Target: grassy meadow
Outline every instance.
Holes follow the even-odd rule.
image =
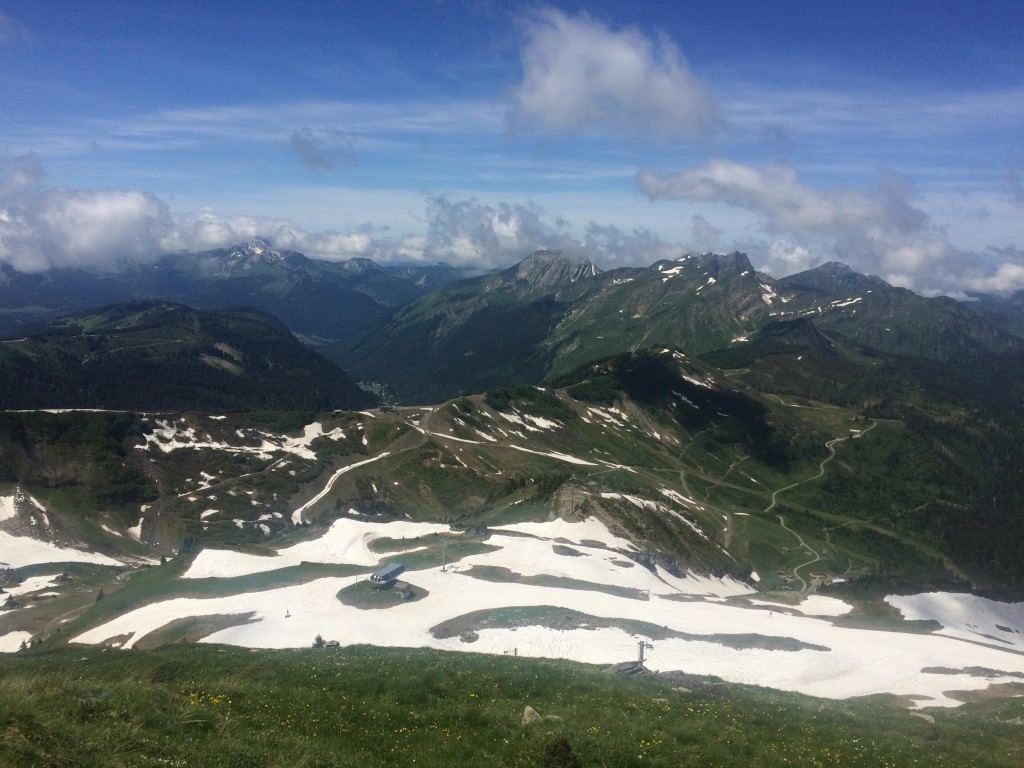
[[[322,766],[674,766],[1017,766],[1024,751],[1024,703],[1019,699],[986,696],[956,709],[931,711],[934,723],[912,715],[894,699],[831,701],[696,678],[622,677],[586,665],[514,657],[366,647],[288,651],[260,651],[208,645],[176,644],[153,650],[120,651],[87,647],[23,653],[0,658],[0,765],[9,766],[288,766],[311,768]],[[529,705],[544,719],[523,725],[523,711]]]

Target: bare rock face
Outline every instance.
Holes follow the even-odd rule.
[[[503,287],[515,286],[520,289],[528,287],[530,294],[543,295],[556,292],[580,280],[597,276],[601,272],[588,260],[570,258],[559,252],[547,251],[538,251],[502,274]]]

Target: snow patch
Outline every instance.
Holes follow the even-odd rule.
[[[58,546],[54,544],[23,536],[15,536],[0,530],[0,567],[20,568],[29,565],[66,562],[85,562],[110,566],[122,565],[121,562],[101,554]]]
[[[395,558],[396,552],[380,554],[371,551],[368,544],[379,538],[401,539],[407,536],[417,537],[433,533],[451,533],[449,526],[437,524],[402,522],[380,523],[342,518],[335,521],[327,532],[320,538],[277,550],[275,555],[265,556],[248,554],[227,550],[205,549],[198,554],[182,578],[234,577],[266,572],[307,562],[336,563],[366,566],[375,566],[384,557]]]
[[[674,575],[656,566],[653,572],[608,547],[633,548],[593,517],[581,522],[554,521],[512,524],[495,531],[487,542],[498,549],[468,557],[441,570],[440,564],[408,571],[408,580],[426,596],[375,612],[344,605],[335,595],[366,575],[320,578],[303,584],[213,598],[178,598],[150,604],[122,614],[72,640],[81,643],[101,643],[125,634],[128,649],[140,638],[178,618],[214,615],[252,616],[253,622],[223,629],[201,640],[257,648],[305,647],[317,633],[344,645],[365,644],[490,653],[517,652],[521,656],[563,658],[604,665],[632,658],[642,633],[617,627],[554,630],[549,627],[481,628],[476,643],[434,638],[429,629],[445,620],[478,611],[542,605],[629,622],[651,622],[683,636],[655,639],[646,664],[652,670],[684,669],[693,674],[718,676],[728,681],[838,699],[885,693],[908,697],[921,706],[958,706],[946,691],[984,689],[995,683],[1018,681],[1024,670],[1024,654],[1007,643],[978,644],[978,631],[1018,634],[1021,605],[1001,604],[969,596],[932,595],[894,598],[906,615],[916,610],[924,617],[942,616],[952,629],[958,621],[971,643],[950,636],[848,628],[826,620],[844,609],[842,601],[811,595],[791,611],[774,612],[725,600],[752,592],[748,584],[694,574]],[[303,562],[345,562],[375,567],[382,558],[367,547],[374,538],[446,532],[448,527],[414,522],[378,523],[339,519],[323,537],[283,549],[270,558],[204,549],[189,569],[189,577],[235,576]],[[555,586],[479,580],[469,569],[476,564],[503,567],[521,575],[553,577]],[[792,651],[729,647],[728,635],[784,638],[805,644]],[[559,578],[594,585],[595,589],[558,587]],[[998,670],[986,678],[967,674],[967,666]],[[568,557],[555,547],[568,541],[578,556]]]
[[[907,596],[890,595],[885,598],[885,602],[899,610],[906,620],[932,620],[942,624],[940,634],[1002,648],[1011,648],[1024,652],[1024,603],[1005,603],[965,593],[934,592]]]
[[[5,653],[12,653],[20,650],[22,642],[26,643],[31,640],[32,636],[31,632],[21,631],[12,631],[0,636],[0,652]]]
[[[2,521],[14,518],[16,515],[15,496],[0,496],[0,521]]]
[[[493,530],[511,531],[527,534],[536,538],[563,539],[577,543],[588,541],[598,542],[609,548],[637,551],[637,546],[627,539],[612,534],[605,524],[595,517],[590,517],[580,522],[571,522],[560,519],[544,522],[522,522],[493,527]]]

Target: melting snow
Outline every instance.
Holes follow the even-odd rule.
[[[713,388],[713,383],[711,380],[705,381],[700,380],[682,373],[682,377],[687,381],[697,386],[710,389]]]
[[[510,448],[532,454],[545,456],[574,464],[590,466],[596,466],[598,465],[594,462],[578,458],[570,455],[557,452],[547,452],[530,449],[516,445],[509,445]]]
[[[845,615],[852,611],[852,606],[839,599],[818,595],[811,595],[806,597],[799,603],[795,605],[759,600],[752,600],[752,604],[787,610],[795,610],[805,615],[835,617]]]
[[[667,282],[671,278],[679,275],[684,270],[684,266],[677,266],[665,270],[662,266],[658,268],[662,276],[662,283]]]
[[[144,448],[156,447],[166,453],[185,448],[209,448],[236,453],[250,453],[267,459],[275,452],[287,452],[305,459],[315,459],[315,454],[310,447],[313,441],[321,437],[337,440],[344,439],[344,433],[339,427],[325,434],[321,422],[314,422],[305,426],[301,437],[286,437],[257,432],[250,433],[261,440],[261,444],[257,446],[234,445],[213,440],[208,436],[203,440],[197,439],[194,427],[183,428],[179,423],[172,423],[165,420],[156,420],[156,427],[146,437]],[[240,430],[236,432],[240,438],[244,438],[245,434]]]
[[[511,414],[499,412],[500,416],[509,422],[519,424],[525,427],[527,431],[538,432],[544,429],[553,429],[561,426],[558,422],[540,417],[521,413],[516,411]]]
[[[980,643],[1024,651],[1024,603],[1005,603],[965,593],[934,592],[908,596],[886,596],[885,601],[900,611],[907,620],[933,620],[943,625],[940,633],[953,637]]]
[[[862,301],[862,297],[858,297],[845,300],[839,300],[832,302],[830,306],[833,308],[840,308],[853,305]]]
[[[621,410],[614,408],[600,408],[588,407],[587,412],[593,416],[607,423],[617,426],[628,426],[629,424],[627,417]]]
[[[33,564],[64,562],[85,562],[106,565],[122,565],[122,563],[104,555],[75,549],[60,547],[54,544],[25,536],[15,536],[0,530],[0,567],[8,567],[17,568]]]
[[[694,575],[675,576],[656,566],[653,572],[591,542],[617,547],[632,546],[592,518],[584,522],[521,523],[504,526],[488,540],[499,550],[464,558],[442,571],[439,565],[407,572],[407,580],[425,593],[423,599],[372,612],[341,604],[335,594],[366,576],[322,578],[298,585],[209,599],[181,598],[150,604],[124,614],[75,638],[76,643],[101,643],[122,634],[129,637],[122,647],[131,648],[140,638],[178,618],[223,614],[253,617],[254,621],[213,633],[202,641],[265,648],[305,647],[317,633],[346,645],[359,643],[491,653],[515,651],[522,656],[556,657],[603,665],[634,658],[638,630],[613,627],[558,630],[539,626],[479,629],[476,643],[432,637],[430,628],[447,619],[477,611],[519,606],[545,605],[623,621],[645,622],[699,638],[671,637],[655,640],[646,662],[650,669],[678,669],[738,682],[838,699],[886,692],[915,700],[918,706],[955,706],[959,703],[943,693],[952,690],[984,689],[993,683],[1018,681],[1024,670],[1024,655],[1006,644],[978,645],[978,633],[1019,634],[1023,607],[963,596],[933,595],[893,598],[904,612],[940,617],[975,641],[968,644],[954,637],[834,626],[826,619],[848,609],[842,601],[812,595],[790,611],[776,612],[723,602],[725,596],[750,594],[750,588],[738,582]],[[344,562],[371,567],[383,558],[367,547],[374,538],[446,532],[448,527],[418,523],[370,523],[343,518],[321,538],[280,550],[277,555],[263,558],[232,552],[202,551],[187,576],[236,576],[303,562]],[[496,565],[520,574],[568,578],[600,587],[594,590],[479,580],[467,572],[472,565]],[[788,651],[730,647],[714,637],[739,634],[793,639],[817,647]],[[552,547],[559,540],[571,541],[579,556],[558,555]],[[962,672],[967,665],[1002,671],[983,678]],[[633,594],[609,594],[608,585],[634,590]]]
[[[53,587],[60,586],[56,580],[60,574],[54,574],[52,575],[31,576],[24,579],[20,585],[5,587],[6,592],[11,595],[18,596],[34,592]]]
[[[333,523],[330,529],[320,538],[277,550],[275,555],[261,556],[226,550],[207,549],[200,552],[182,578],[233,577],[265,572],[308,562],[339,563],[369,566],[376,565],[382,557],[394,557],[394,551],[383,555],[371,551],[368,546],[374,539],[385,538],[400,539],[407,536],[416,537],[432,533],[449,532],[448,525],[399,522],[383,523],[341,518]]]
[[[26,503],[31,504],[40,514],[46,527],[50,527],[45,508],[39,501],[30,495],[23,492],[20,488],[16,488],[14,494],[10,496],[0,496],[0,521],[14,518],[17,514],[17,509],[19,505]],[[32,525],[36,524],[35,518],[31,518]]]
[[[355,468],[380,460],[390,455],[390,452],[384,452],[376,456],[347,466],[337,470],[324,487],[317,495],[294,511],[291,518],[293,524],[298,525],[302,523],[302,513],[318,502],[329,493],[335,483],[340,476]]]
[[[0,636],[0,652],[11,653],[18,651],[20,649],[22,642],[28,642],[32,637],[31,632],[21,631],[12,631]]]
[[[101,524],[101,529],[112,535],[123,538],[123,534],[116,530],[110,527],[105,524]]]
[[[577,543],[585,541],[598,542],[611,549],[638,550],[630,540],[612,534],[605,524],[595,517],[590,517],[580,522],[571,522],[560,519],[544,522],[523,522],[499,526],[494,526],[494,530],[519,532],[535,537],[564,539]]]

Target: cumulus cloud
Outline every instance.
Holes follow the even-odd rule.
[[[571,242],[565,233],[566,223],[559,219],[550,217],[540,208],[532,204],[500,203],[492,206],[474,199],[452,202],[442,197],[432,197],[428,203],[428,226],[423,258],[434,261],[444,261],[455,264],[473,263],[485,267],[505,266],[539,249],[559,249]]]
[[[362,257],[381,263],[444,262],[487,269],[509,266],[539,249],[560,250],[608,266],[641,263],[678,256],[680,249],[643,230],[625,232],[611,225],[589,224],[582,238],[571,235],[569,223],[531,203],[486,203],[474,198],[458,200],[437,196],[426,199],[426,232],[399,233],[367,223],[346,232],[328,231],[308,232],[287,219],[221,214],[208,207],[187,213],[173,214],[166,203],[151,193],[115,190],[95,191],[39,186],[46,175],[36,157],[24,156],[0,161],[0,262],[22,272],[39,272],[54,268],[71,267],[110,271],[128,262],[146,262],[168,252],[212,250],[263,237],[279,250],[294,250],[318,259],[341,260]]]
[[[22,272],[37,272],[60,266],[96,267],[149,256],[153,247],[174,229],[168,207],[154,195],[136,191],[84,191],[56,187],[45,189],[35,188],[44,175],[36,157],[25,156],[6,163],[0,170],[0,261]]]
[[[663,140],[700,140],[714,132],[720,120],[717,106],[709,91],[690,70],[686,61],[674,43],[664,36],[651,39],[633,27],[615,30],[585,14],[569,16],[551,7],[540,11],[524,25],[527,40],[521,53],[523,80],[511,93],[514,104],[509,120],[513,131],[539,131],[560,134],[592,131]]]
[[[298,251],[311,257],[327,260],[344,260],[352,258],[369,258],[388,262],[407,245],[397,238],[375,235],[373,226],[365,225],[359,231],[348,233],[332,232],[308,232],[286,219],[244,216],[221,216],[208,207],[197,211],[175,216],[173,220],[173,229],[156,247],[156,252],[201,251],[229,246],[259,238],[267,240],[277,249]]]
[[[426,224],[424,232],[398,233],[367,223],[346,232],[304,230],[289,219],[220,214],[209,208],[175,214],[154,194],[132,190],[84,190],[41,186],[47,175],[36,156],[0,157],[0,263],[26,273],[61,267],[112,270],[127,262],[143,262],[173,251],[203,251],[265,237],[278,249],[299,251],[315,258],[338,261],[362,256],[380,263],[442,262],[488,269],[508,266],[543,248],[588,258],[603,267],[650,264],[657,260],[678,257],[684,248],[642,228],[626,231],[609,224],[589,223],[578,236],[568,222],[536,205],[436,197],[425,200]],[[834,259],[922,293],[965,296],[968,291],[1005,294],[1024,289],[1024,255],[1012,247],[968,255],[954,248],[926,214],[913,204],[914,188],[898,175],[885,171],[871,190],[811,190],[789,166],[750,167],[726,161],[716,161],[672,175],[641,171],[636,184],[651,200],[674,199],[741,206],[760,215],[764,240],[724,245],[721,231],[700,214],[691,217],[693,244],[700,250],[746,250],[759,268],[780,277]]]
[[[994,266],[987,274],[976,274],[968,276],[966,283],[966,288],[973,293],[995,294],[1005,296],[1024,290],[1024,252],[1012,246],[1005,248],[995,248],[989,249],[990,261],[994,261]]]
[[[452,201],[440,196],[426,200],[427,232],[394,235],[386,228],[366,223],[349,232],[308,232],[286,219],[219,214],[210,208],[173,215],[165,202],[149,192],[114,190],[96,191],[40,186],[46,175],[36,156],[0,157],[0,262],[22,272],[37,272],[60,267],[114,269],[127,262],[147,262],[166,252],[211,250],[260,237],[269,240],[278,249],[299,251],[317,259],[338,260],[362,257],[385,263],[424,261],[475,265],[484,268],[507,266],[539,249],[583,248],[566,234],[568,224],[531,204],[485,204],[475,199]]]
[[[773,274],[785,274],[831,260],[839,260],[865,273],[876,274],[895,284],[933,293],[954,278],[953,272],[963,254],[953,247],[927,214],[912,203],[916,190],[906,179],[893,171],[881,170],[876,185],[870,190],[842,189],[815,190],[801,182],[792,166],[777,164],[757,168],[727,160],[717,159],[683,172],[662,174],[649,169],[640,171],[635,178],[640,191],[652,200],[683,200],[734,205],[761,215],[764,229],[774,242],[764,250],[765,269]]]
[[[659,260],[679,258],[683,250],[679,245],[666,242],[655,234],[645,229],[636,229],[626,232],[612,225],[602,225],[592,222],[587,228],[582,243],[570,245],[565,248],[569,252],[576,252],[580,255],[605,268],[611,268],[622,266],[648,265]]]
[[[287,221],[278,221],[244,216],[226,217],[220,216],[207,206],[199,210],[174,217],[173,226],[161,241],[154,246],[161,251],[198,251],[209,250],[261,237],[268,238],[270,232],[287,225]]]

